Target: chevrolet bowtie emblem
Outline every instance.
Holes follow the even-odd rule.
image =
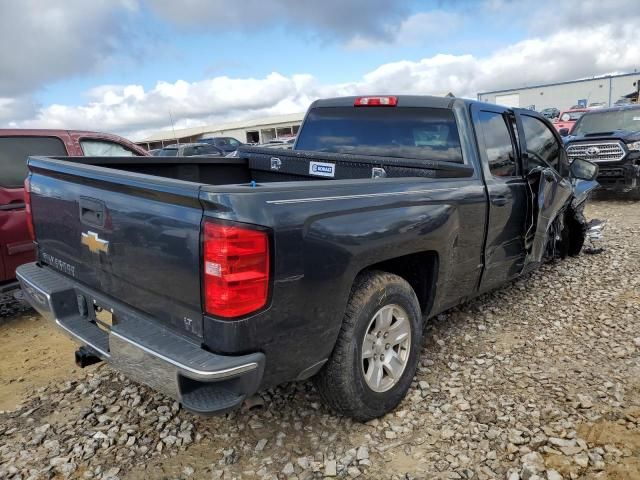
[[[98,254],[99,252],[108,253],[109,246],[109,242],[105,240],[99,238],[98,234],[94,232],[89,231],[86,233],[82,232],[81,239],[81,243],[89,248],[92,253]]]

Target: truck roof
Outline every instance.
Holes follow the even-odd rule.
[[[0,137],[11,136],[55,136],[66,135],[79,136],[106,137],[122,139],[122,137],[112,134],[100,132],[80,130],[56,129],[0,129]]]
[[[350,96],[321,99],[314,101],[309,108],[324,107],[352,107],[357,98],[366,97],[384,97],[391,96],[396,97],[398,101],[397,106],[423,107],[430,108],[452,108],[455,102],[471,103],[474,100],[468,100],[452,97],[442,97],[423,95],[359,95],[355,96]]]
[[[426,95],[360,95],[356,96],[350,96],[321,99],[315,101],[310,105],[309,109],[320,107],[353,107],[356,99],[366,97],[397,97],[397,107],[416,107],[429,108],[452,109],[455,107],[469,108],[470,105],[478,105],[488,107],[495,107],[497,105],[470,99],[448,96],[443,97]],[[505,108],[541,118],[545,118],[542,114],[533,110],[515,107],[500,106],[498,107]]]
[[[24,136],[33,137],[56,137],[61,138],[70,137],[72,142],[77,142],[79,139],[84,138],[99,140],[99,139],[111,141],[125,146],[134,151],[139,155],[144,156],[148,155],[147,151],[129,140],[118,135],[108,133],[91,131],[79,130],[55,129],[0,129],[0,138],[5,137],[20,137]]]

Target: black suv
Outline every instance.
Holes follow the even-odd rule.
[[[576,123],[571,132],[571,136],[566,139],[566,149],[570,159],[581,158],[597,163],[599,167],[598,181],[604,189],[623,193],[630,192],[635,196],[640,195],[640,105],[627,105],[612,108],[600,109],[587,112]]]

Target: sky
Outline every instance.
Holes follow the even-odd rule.
[[[640,70],[640,0],[413,0],[20,0],[0,0],[0,128],[60,128],[108,131],[139,140],[159,130],[171,128],[171,120],[180,128],[304,111],[312,100],[325,97],[364,94],[447,94],[475,98],[478,92]]]

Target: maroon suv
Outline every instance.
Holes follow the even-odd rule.
[[[23,182],[27,172],[26,160],[29,155],[70,156],[147,156],[147,152],[124,138],[114,135],[83,131],[49,130],[0,129],[0,292],[18,285],[15,281],[15,270],[17,266],[34,260],[34,247],[28,228],[25,210]]]

